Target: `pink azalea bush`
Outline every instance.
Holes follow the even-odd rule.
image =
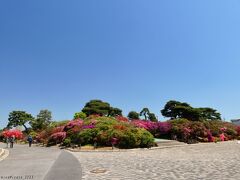
[[[156,122],[141,120],[133,120],[131,123],[137,127],[139,128],[143,128],[150,132],[156,137],[158,137],[162,135],[166,135],[170,133],[171,128],[171,124],[168,122]]]
[[[143,120],[133,120],[129,121],[127,118],[120,116],[115,117],[95,116],[90,116],[83,120],[82,119],[78,119],[67,122],[66,124],[62,124],[56,127],[47,129],[39,133],[39,138],[43,142],[47,139],[48,143],[51,144],[62,143],[66,145],[77,144],[92,144],[96,143],[101,146],[109,146],[113,145],[122,148],[147,147],[153,143],[153,136],[157,138],[170,138],[188,143],[203,142],[208,142],[223,141],[240,138],[240,126],[236,126],[230,123],[221,121],[191,121],[184,119],[177,119],[164,122],[155,122]]]
[[[65,146],[71,146],[72,144],[79,145],[93,144],[97,144],[97,146],[113,146],[121,148],[147,147],[152,146],[154,140],[152,134],[143,128],[139,128],[134,125],[122,117],[115,118],[109,117],[105,117],[103,116],[99,117],[93,116],[95,117],[87,117],[84,121],[80,119],[76,120],[69,121],[65,126],[56,127],[48,131],[51,133],[48,138],[48,145],[54,145],[60,143]],[[158,124],[155,123],[154,126],[158,127]],[[149,126],[150,129],[154,129],[153,127]],[[42,134],[45,136],[47,132]]]
[[[213,137],[211,132],[209,130],[207,135],[208,139],[208,142],[214,142],[215,141],[214,137]]]
[[[76,120],[69,121],[65,127],[64,129],[65,131],[73,128],[76,126],[81,127],[84,123],[84,121],[80,119],[76,119]]]
[[[220,133],[220,139],[221,141],[225,141],[225,137],[226,138],[223,132],[221,135]]]
[[[66,132],[59,132],[55,133],[50,136],[50,140],[49,141],[56,143],[56,144],[62,142],[66,137]]]

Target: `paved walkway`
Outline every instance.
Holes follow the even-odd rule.
[[[59,180],[63,179],[70,180],[80,180],[82,175],[81,167],[79,162],[71,153],[64,151],[63,151],[57,160],[49,171],[47,175],[45,176],[44,180]]]
[[[70,153],[65,151],[61,151],[59,148],[51,147],[53,148],[39,147],[34,146],[30,148],[26,145],[19,145],[15,144],[13,149],[7,148],[10,152],[9,156],[4,160],[0,162],[0,180],[24,179],[43,180],[56,180],[54,179],[63,180],[70,180],[81,179],[81,169],[80,164],[76,158]],[[0,143],[0,148],[5,148],[5,144]]]
[[[192,145],[187,145],[182,147],[178,147],[163,149],[122,152],[75,152],[73,153],[79,160],[81,162],[83,174],[83,180],[151,180],[159,180],[163,179],[170,180],[194,180],[198,179],[207,180],[219,179],[224,180],[235,180],[240,179],[239,166],[240,168],[240,144],[236,142],[212,143]]]
[[[15,145],[14,149],[10,149],[10,155],[4,160],[0,162],[0,180],[9,179],[57,180],[80,180],[83,174],[82,180],[155,180],[163,179],[172,180],[198,179],[209,180],[215,179],[228,180],[233,180],[240,179],[239,166],[240,168],[240,145],[235,140],[234,142],[212,143],[192,145],[164,149],[148,150],[127,151],[119,152],[76,152],[72,153],[56,148],[34,147],[30,148],[25,145]],[[0,143],[0,147],[6,146]]]

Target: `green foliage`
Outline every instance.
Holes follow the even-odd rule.
[[[158,121],[157,118],[154,113],[149,113],[148,115],[148,119],[153,122],[157,122]]]
[[[191,141],[198,142],[208,142],[209,140],[208,141],[209,136],[213,136],[214,140],[219,140],[221,135],[222,135],[223,133],[227,140],[232,139],[237,139],[238,136],[237,131],[237,126],[231,123],[218,120],[210,121],[207,120],[203,121],[190,121],[186,119],[176,119],[168,121],[170,122],[172,126],[171,133],[172,136],[176,136],[178,140],[187,142]]]
[[[172,126],[171,132],[174,136],[175,135],[179,137],[182,137],[182,132],[183,128],[189,124],[189,121],[186,119],[175,119],[168,121],[170,122]]]
[[[196,108],[199,112],[201,119],[208,120],[221,120],[221,114],[217,112],[217,110],[210,108]]]
[[[39,114],[38,114],[36,119],[32,119],[34,120],[30,121],[30,125],[31,125],[33,130],[40,130],[44,129],[51,123],[52,119],[52,115],[51,111],[47,110],[41,110]]]
[[[12,111],[9,115],[8,122],[9,120],[7,127],[9,128],[13,127],[22,126],[24,127],[26,132],[28,131],[28,129],[26,125],[24,125],[28,122],[34,121],[32,120],[34,119],[32,115],[27,113],[24,111]]]
[[[140,113],[140,116],[144,116],[145,120],[147,120],[148,116],[148,115],[150,112],[148,108],[143,108]]]
[[[87,116],[94,115],[99,114],[97,115],[106,116],[111,116],[122,115],[122,110],[118,108],[111,107],[109,103],[101,101],[102,100],[92,100],[88,102],[82,110],[82,112],[84,112]]]
[[[31,135],[34,140],[38,135],[38,133],[34,131],[32,131],[29,133],[30,137]]]
[[[188,104],[186,103],[182,103],[177,101],[170,100],[172,101],[167,102],[163,110],[161,110],[162,115],[166,117],[170,117],[172,119],[181,118],[182,114],[181,116],[181,111],[179,111],[179,108],[188,108],[192,107]]]
[[[135,111],[130,111],[128,115],[128,118],[132,120],[135,119],[139,119],[140,118],[139,115],[140,117],[139,113],[138,113]]]
[[[236,138],[237,134],[236,127],[237,126],[233,124],[228,122],[224,122],[219,120],[214,120],[216,121],[205,121],[204,124],[207,128],[208,129],[211,131],[213,136],[218,136],[222,133],[221,128],[226,128],[226,131],[224,133],[227,135],[228,139],[232,139]]]
[[[65,140],[64,138],[63,145],[63,146],[68,147],[72,146],[71,145],[71,138],[66,138]]]
[[[118,138],[120,139],[119,143],[119,147],[122,148],[127,148],[146,147],[150,147],[153,145],[154,139],[152,134],[144,129],[140,128],[131,128],[122,132],[118,132]]]
[[[185,118],[192,121],[196,121],[213,120],[221,120],[221,116],[220,113],[217,112],[217,110],[210,108],[194,108],[190,106],[190,105],[186,103],[182,103],[177,101],[170,101],[168,102],[167,102],[163,110],[161,110],[162,115],[166,117],[170,117],[171,119],[184,118]]]
[[[78,140],[79,140],[78,144],[80,144],[80,143],[84,145],[91,144],[93,144],[96,140],[97,142],[96,136],[97,138],[98,132],[100,130],[96,129],[85,129],[81,131],[78,135]]]
[[[104,102],[100,100],[92,100],[88,102],[82,110],[82,112],[84,112],[88,116],[94,114],[104,115],[108,115],[108,114],[110,110],[110,104],[106,102]]]
[[[113,108],[111,107],[108,115],[113,117],[116,116],[122,116],[122,110],[118,108]]]
[[[60,126],[62,126],[66,125],[69,121],[70,120],[63,120],[59,121],[52,121],[49,125],[48,127],[52,128]]]
[[[83,119],[83,120],[88,116],[83,112],[78,112],[74,114],[74,119]]]
[[[79,130],[77,130],[75,126],[67,130],[64,128],[62,128],[66,130],[66,137],[63,143],[64,146],[68,146],[71,144],[81,145],[85,145],[97,143],[97,146],[112,146],[112,140],[116,138],[116,144],[114,144],[116,147],[123,148],[149,147],[153,145],[154,141],[153,137],[151,133],[144,129],[135,127],[134,125],[128,122],[118,121],[116,118],[103,116],[102,117],[92,116],[94,117],[89,116],[84,120],[82,125],[79,124]],[[72,120],[71,123],[75,123]]]

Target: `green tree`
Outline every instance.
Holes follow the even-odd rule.
[[[47,126],[51,123],[52,119],[52,115],[51,111],[47,110],[41,110],[37,116],[37,118],[32,120],[31,122],[30,120],[30,124],[33,130],[41,130],[47,128]]]
[[[12,111],[9,115],[7,128],[10,128],[19,126],[23,126],[24,127],[26,132],[28,132],[28,127],[27,129],[26,123],[33,121],[33,119],[34,119],[32,115],[27,113],[24,111]]]
[[[193,121],[214,120],[221,120],[221,114],[217,112],[217,110],[210,108],[194,108],[190,106],[190,105],[186,103],[182,103],[177,101],[170,101],[168,102],[167,102],[163,110],[161,110],[162,115],[166,117],[170,117],[172,119],[180,118],[184,118]]]
[[[84,112],[78,112],[74,114],[74,119],[79,119],[79,118],[84,120],[87,116]]]
[[[148,108],[143,108],[141,112],[140,111],[140,116],[144,116],[144,119],[147,120],[148,118],[148,116],[150,112]]]
[[[101,101],[102,100],[92,100],[87,103],[86,104],[82,110],[82,112],[84,112],[87,116],[91,115],[98,114],[102,116],[111,116],[122,115],[122,110],[118,108],[112,107],[111,107],[109,103]]]
[[[157,122],[158,121],[156,115],[153,113],[149,113],[148,116],[149,120],[153,122]]]
[[[114,116],[112,117],[117,116],[122,116],[122,110],[118,108],[113,108],[111,107],[109,111],[108,117],[109,116]]]
[[[84,112],[87,116],[95,114],[104,115],[108,115],[111,108],[109,103],[101,101],[102,100],[92,100],[88,102],[82,110],[82,112]]]
[[[178,101],[176,101],[170,100],[172,101],[168,101],[164,107],[165,108],[161,110],[162,115],[165,117],[170,117],[171,119],[182,118],[184,110],[185,112],[185,113],[192,108],[189,104],[185,103],[182,103]]]
[[[130,111],[127,117],[131,120],[135,119],[139,119],[139,113],[135,111]]]
[[[221,120],[222,118],[221,119],[221,114],[216,110],[212,108],[207,107],[205,108],[196,108],[199,112],[201,119],[210,120]]]

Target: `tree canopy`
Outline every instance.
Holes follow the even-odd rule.
[[[25,131],[28,131],[28,129],[26,125],[27,121],[28,122],[34,121],[32,120],[34,119],[32,115],[27,113],[24,111],[12,111],[9,115],[7,128],[10,128],[19,126],[23,126],[25,129]]]
[[[51,111],[47,110],[40,110],[39,115],[38,113],[37,118],[30,121],[30,124],[34,131],[35,130],[41,130],[45,128],[51,123],[52,119],[52,115]]]
[[[102,116],[113,116],[122,115],[122,110],[118,108],[112,107],[111,107],[109,103],[101,101],[102,100],[92,100],[87,103],[86,104],[82,110],[82,112],[84,112],[87,116],[95,114],[98,114]]]
[[[80,112],[76,112],[74,115],[74,119],[80,119],[78,118],[83,119],[84,119],[88,116],[83,112],[82,111]]]
[[[168,117],[172,119],[180,118],[184,118],[193,121],[212,120],[221,120],[221,114],[217,112],[217,110],[208,107],[206,108],[195,108],[191,107],[188,103],[184,103],[177,101],[170,100],[172,101],[168,101],[165,106],[164,109],[161,110],[162,115],[166,117]]]
[[[109,116],[122,116],[122,110],[118,108],[115,108],[111,107],[109,112]]]
[[[135,111],[130,111],[128,114],[128,118],[131,120],[135,119],[139,119],[139,113]]]
[[[144,119],[147,120],[148,118],[148,116],[150,112],[148,108],[143,108],[140,113],[140,116],[144,116]]]
[[[158,120],[155,114],[153,113],[149,113],[148,115],[148,119],[153,122],[157,122]]]

